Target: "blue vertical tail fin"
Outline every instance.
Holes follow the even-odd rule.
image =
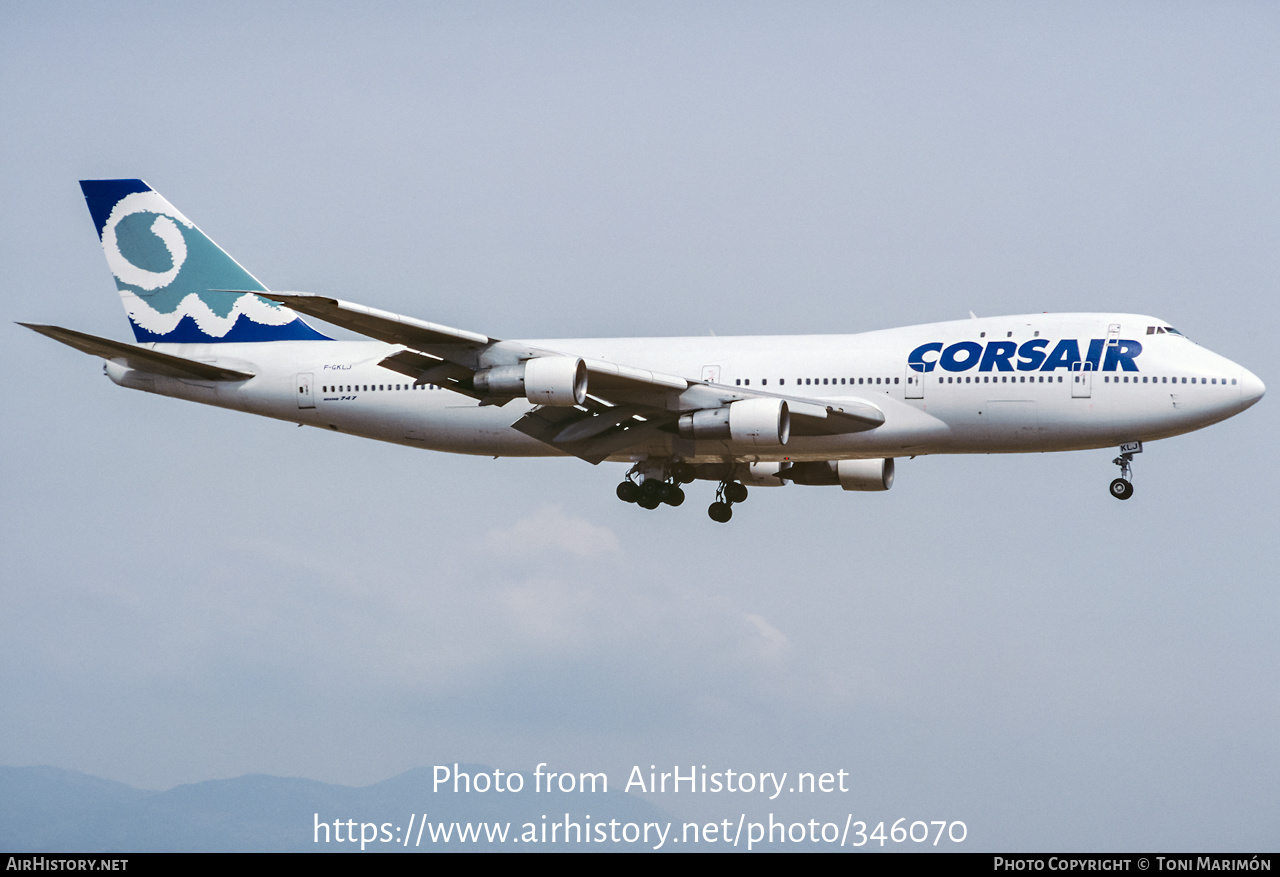
[[[138,342],[196,343],[295,340],[329,340],[288,308],[252,294],[227,290],[267,290],[264,286],[166,200],[140,179],[80,181],[107,259]]]

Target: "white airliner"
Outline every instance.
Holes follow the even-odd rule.
[[[1147,441],[1179,435],[1231,417],[1256,403],[1266,391],[1261,380],[1238,364],[1197,345],[1157,317],[1111,313],[1041,314],[960,320],[850,335],[502,340],[327,297],[269,291],[156,192],[140,180],[99,180],[80,183],[138,342],[132,345],[53,326],[22,324],[105,361],[105,374],[122,386],[419,448],[489,456],[566,456],[633,463],[616,493],[647,509],[684,502],[683,485],[702,478],[720,483],[709,516],[724,523],[751,486],[838,485],[847,490],[886,491],[893,483],[895,459],[926,454],[1045,452],[1118,446],[1121,474],[1109,487],[1120,500],[1132,496],[1131,460]],[[299,314],[339,326],[372,340],[336,341],[315,330]]]

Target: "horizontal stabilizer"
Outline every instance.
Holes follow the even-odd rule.
[[[20,323],[19,324],[83,352],[134,369],[168,377],[213,381],[243,381],[252,378],[253,374],[221,367],[180,357],[55,326]]]

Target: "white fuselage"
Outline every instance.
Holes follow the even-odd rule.
[[[1239,413],[1263,395],[1263,383],[1243,367],[1188,340],[1156,318],[1126,314],[1043,314],[963,320],[848,335],[582,339],[528,341],[535,348],[682,376],[692,380],[830,403],[843,399],[870,402],[884,414],[884,424],[864,431],[832,436],[794,436],[779,448],[737,447],[728,441],[687,439],[665,433],[612,458],[625,460],[641,456],[678,457],[692,462],[850,459],[945,453],[997,453],[1085,449],[1158,439],[1192,431]],[[107,373],[120,385],[376,439],[441,451],[496,456],[552,456],[561,452],[510,427],[533,406],[522,398],[500,405],[483,405],[468,396],[413,381],[378,364],[398,347],[374,341],[280,341],[267,343],[156,344],[153,349],[255,374],[251,380],[234,383],[161,378],[108,363]]]

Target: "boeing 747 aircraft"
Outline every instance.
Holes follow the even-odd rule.
[[[488,456],[566,456],[632,464],[616,492],[620,499],[650,509],[684,502],[683,486],[699,478],[719,483],[709,517],[726,523],[751,486],[830,485],[860,492],[890,489],[897,459],[924,454],[1045,452],[1118,446],[1120,473],[1109,489],[1120,500],[1132,496],[1131,461],[1144,443],[1192,431],[1231,417],[1256,403],[1266,391],[1262,381],[1243,367],[1190,341],[1160,318],[1120,313],[1035,314],[945,322],[852,335],[502,340],[320,295],[271,292],[142,180],[99,180],[80,183],[138,343],[124,343],[50,325],[22,325],[104,360],[107,377],[122,386],[419,448]],[[370,340],[339,341],[317,331],[303,316],[341,327]]]

